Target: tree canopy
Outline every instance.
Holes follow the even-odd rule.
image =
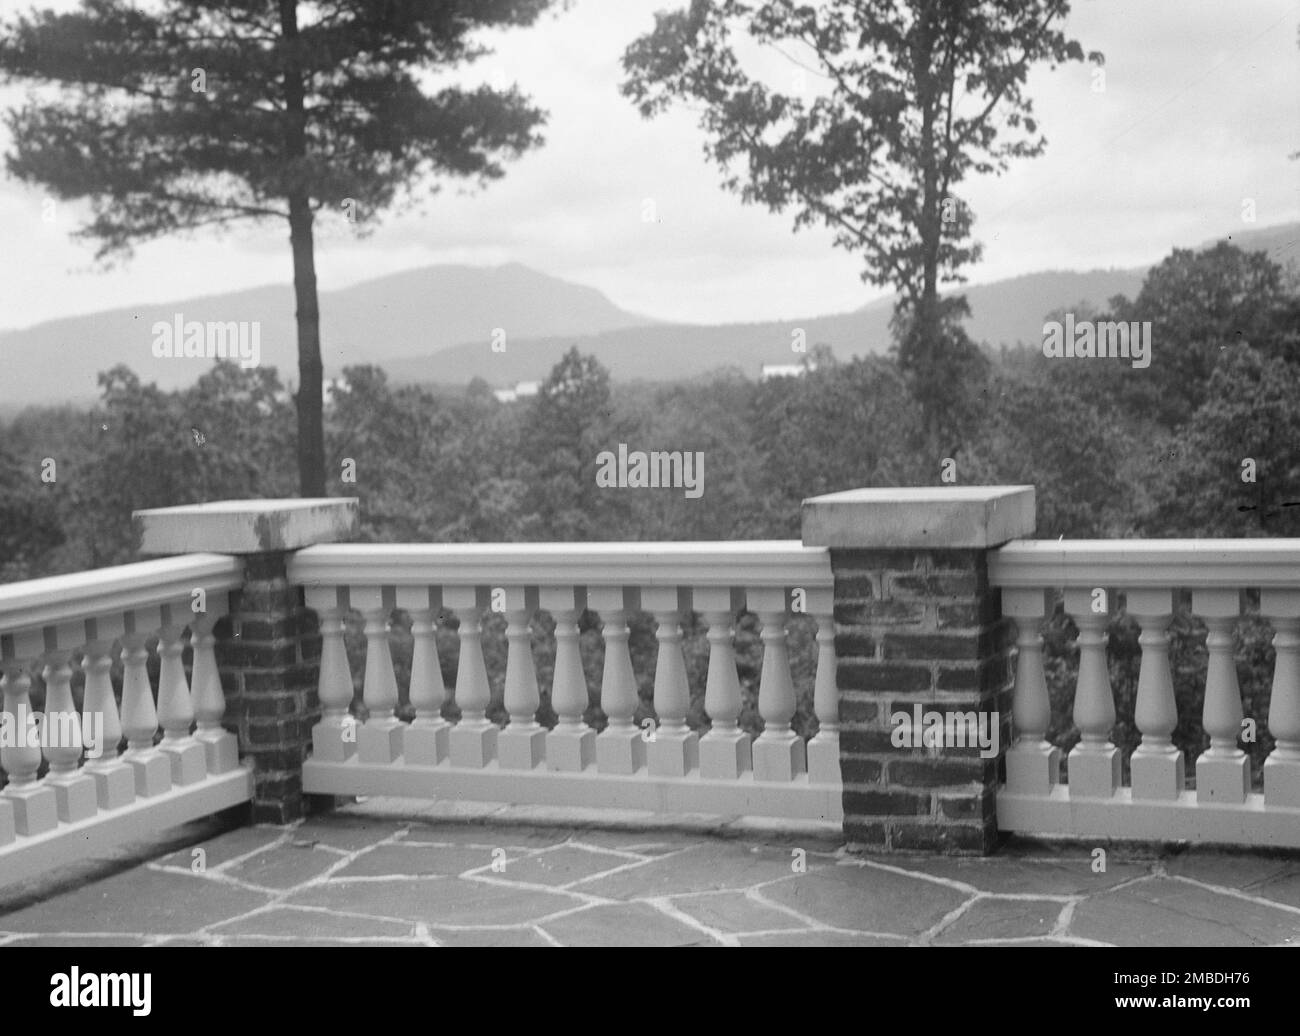
[[[951,433],[956,379],[976,358],[959,327],[965,300],[939,298],[940,284],[961,281],[963,268],[980,258],[980,246],[970,238],[974,219],[957,192],[968,175],[1006,171],[1013,159],[1037,156],[1046,143],[1023,85],[1035,64],[1085,60],[1084,48],[1059,28],[1070,9],[1066,0],[1020,0],[973,4],[960,0],[836,0],[816,5],[784,0],[693,0],[685,9],[658,14],[654,30],[632,43],[624,57],[624,93],[650,118],[681,102],[700,108],[708,156],[725,170],[724,185],[746,201],[778,212],[793,209],[795,229],[820,224],[833,231],[835,245],[863,256],[865,280],[900,292],[896,329],[901,369],[916,380],[916,393],[934,431]],[[779,87],[745,61],[745,46],[754,44],[790,59],[793,75]]]
[[[313,228],[316,217],[329,212],[363,230],[387,207],[407,205],[435,190],[438,177],[464,178],[481,183],[504,175],[504,162],[540,144],[544,115],[518,89],[448,86],[426,92],[421,76],[466,65],[489,53],[475,35],[485,27],[531,25],[556,0],[384,0],[159,0],[146,6],[119,0],[83,0],[75,12],[32,11],[0,24],[0,77],[60,89],[34,92],[5,118],[13,142],[5,161],[11,176],[43,186],[58,199],[89,199],[92,214],[78,234],[95,242],[100,260],[125,257],[137,242],[250,219],[278,218],[288,222],[293,257],[299,352],[298,417],[299,485],[303,495],[324,496],[321,361]]]

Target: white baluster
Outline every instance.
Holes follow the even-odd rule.
[[[40,733],[33,715],[30,697],[31,679],[21,658],[37,656],[44,646],[39,634],[34,640],[18,645],[13,656],[6,655],[0,662],[4,674],[0,682],[7,722],[13,725],[12,736],[0,741],[0,765],[7,773],[8,783],[0,792],[0,800],[11,806],[12,822],[17,835],[34,836],[56,829],[58,822],[58,803],[53,790],[37,780],[41,759]],[[15,636],[14,640],[27,639]]]
[[[1135,709],[1135,723],[1142,736],[1141,742],[1130,758],[1133,799],[1176,801],[1183,790],[1185,782],[1185,761],[1182,753],[1172,742],[1172,734],[1177,725],[1177,711],[1168,653],[1168,629],[1173,615],[1173,597],[1170,589],[1128,591],[1127,611],[1137,619],[1141,628],[1139,641],[1142,651]]]
[[[357,753],[360,763],[388,765],[400,758],[403,724],[395,715],[399,700],[396,678],[388,639],[390,610],[383,598],[383,587],[353,587],[350,592],[353,605],[363,613],[367,650],[363,682],[363,699],[370,715],[357,732]]]
[[[509,716],[509,724],[498,734],[498,757],[502,769],[530,770],[542,764],[545,758],[546,729],[537,722],[536,715],[541,703],[531,640],[531,619],[537,605],[536,590],[519,587],[504,587],[507,624],[507,667],[504,685],[504,704]]]
[[[806,772],[806,754],[804,742],[790,726],[797,704],[790,671],[785,624],[786,614],[785,591],[779,587],[748,590],[748,608],[759,616],[764,648],[759,690],[759,711],[766,726],[753,745],[754,774],[757,780],[787,782]]]
[[[561,772],[581,772],[595,762],[596,732],[582,720],[589,703],[589,693],[580,652],[577,619],[586,604],[585,595],[579,587],[542,587],[540,591],[539,607],[550,612],[555,622],[556,651],[551,696],[552,707],[559,717],[555,728],[546,734],[545,755],[549,769]]]
[[[463,716],[450,732],[450,757],[453,766],[482,769],[497,756],[498,728],[484,715],[491,701],[491,690],[481,645],[481,611],[476,588],[472,586],[448,586],[443,591],[444,605],[454,611],[459,621],[459,655],[454,696]]]
[[[432,597],[429,587],[398,587],[396,591],[397,606],[407,610],[410,616],[413,645],[409,692],[409,699],[416,712],[415,720],[403,729],[402,756],[406,765],[435,766],[449,758],[449,737],[451,726],[440,713],[447,696],[436,644],[436,610],[439,605]]]
[[[1100,595],[1089,589],[1068,589],[1065,594],[1065,608],[1078,628],[1079,666],[1073,712],[1073,719],[1081,734],[1081,740],[1069,754],[1067,764],[1070,797],[1112,797],[1121,782],[1121,762],[1118,748],[1108,740],[1115,723],[1114,701],[1109,676],[1106,653],[1107,640],[1105,630],[1109,615],[1109,595],[1102,587]]]
[[[1045,738],[1050,724],[1050,702],[1043,668],[1041,622],[1054,610],[1051,593],[1040,589],[1004,588],[1001,592],[1003,614],[1016,620],[1018,653],[1012,715],[1016,739],[1006,753],[1007,788],[1009,792],[1046,798],[1059,781],[1061,752]]]
[[[600,705],[608,720],[606,728],[598,734],[596,741],[597,769],[600,774],[635,774],[646,765],[646,738],[650,733],[639,729],[633,721],[638,702],[637,684],[629,649],[629,631],[626,621],[627,613],[639,607],[635,589],[620,587],[588,587],[588,604],[598,612],[601,619],[604,650]]]
[[[160,661],[157,714],[164,735],[157,749],[170,761],[173,786],[186,786],[203,780],[206,776],[206,762],[204,748],[192,736],[194,712],[183,663],[183,620],[188,621],[192,614],[178,607],[169,607],[169,616],[160,630],[158,646]]]
[[[700,773],[703,778],[733,780],[752,770],[752,740],[737,724],[742,706],[742,692],[737,670],[733,639],[733,613],[740,608],[740,601],[733,602],[731,589],[725,588],[698,588],[693,591],[693,607],[702,613],[708,626],[709,658],[705,695],[705,709],[712,726],[699,742]]]
[[[1274,627],[1275,662],[1267,723],[1269,731],[1275,739],[1275,747],[1264,763],[1263,772],[1265,805],[1300,808],[1300,591],[1266,589],[1261,590],[1261,613]]]
[[[313,759],[326,762],[344,762],[355,753],[358,725],[350,711],[355,691],[344,639],[345,621],[349,606],[345,589],[331,586],[312,586],[305,589],[306,606],[317,612],[322,640],[318,682],[318,695],[322,708],[321,720],[312,728]]]
[[[129,765],[121,761],[118,751],[123,734],[118,709],[111,682],[111,642],[125,632],[125,626],[120,615],[93,618],[88,624],[88,634],[93,638],[86,644],[82,665],[85,680],[83,700],[83,737],[88,737],[86,762],[83,770],[95,783],[99,808],[105,810],[122,808],[135,800],[135,774]],[[91,745],[88,740],[96,733],[95,726],[99,726],[95,745]]]
[[[698,767],[698,737],[686,724],[690,693],[684,658],[679,617],[684,608],[677,587],[642,587],[641,594],[642,606],[653,615],[657,624],[656,635],[658,646],[654,686],[654,707],[658,721],[647,743],[647,764],[651,776],[682,777]]]
[[[1232,632],[1240,612],[1240,590],[1193,590],[1193,613],[1203,619],[1208,629],[1207,641],[1208,657],[1202,726],[1210,737],[1210,747],[1196,760],[1197,802],[1243,804],[1250,789],[1249,757],[1236,746],[1242,731],[1243,712],[1237,677]]]
[[[806,748],[809,779],[812,783],[837,785],[841,784],[839,729],[839,699],[837,661],[834,643],[833,590],[812,588],[807,590],[805,608],[817,623],[816,639],[818,650],[814,689],[814,711],[818,721],[818,731],[808,742]]]
[[[59,819],[65,823],[85,820],[94,816],[98,809],[95,781],[79,771],[83,751],[82,718],[77,712],[71,689],[71,650],[85,642],[85,622],[73,622],[47,630],[49,649],[43,674],[46,687],[44,755],[49,764],[46,782],[56,793]]]
[[[137,797],[152,797],[170,790],[172,786],[170,761],[155,748],[154,741],[158,723],[153,694],[147,671],[146,631],[151,627],[156,628],[160,621],[158,610],[127,613],[127,631],[122,638],[122,659],[124,665],[121,720],[128,747],[121,758],[135,770]]]
[[[214,626],[228,610],[228,594],[212,594],[207,601],[208,611],[195,615],[191,623],[192,671],[192,701],[197,728],[193,739],[204,748],[206,773],[214,775],[230,772],[239,766],[238,738],[223,727],[226,703],[216,659]]]

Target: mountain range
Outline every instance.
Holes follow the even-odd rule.
[[[327,377],[352,364],[371,363],[384,367],[393,383],[464,384],[479,376],[498,388],[542,377],[571,345],[597,357],[620,380],[689,378],[730,365],[756,377],[762,364],[793,362],[792,333],[801,328],[809,346],[826,342],[841,357],[885,352],[893,299],[879,299],[849,313],[750,323],[711,325],[670,323],[620,309],[598,291],[514,263],[496,267],[432,266],[385,276],[320,295],[323,358]],[[120,363],[166,391],[192,384],[206,360],[154,357],[155,322],[206,321],[259,323],[261,364],[278,366],[285,382],[297,381],[296,338],[292,289],[286,285],[101,311],[0,333],[0,411],[11,413],[27,404],[83,403],[98,396],[97,373]],[[1145,268],[1086,271],[1044,271],[963,289],[973,311],[966,328],[975,340],[995,345],[1037,341],[1048,312],[1087,304],[1102,306],[1116,293],[1132,297],[1140,290]],[[1248,249],[1264,249],[1282,263],[1297,256],[1300,222],[1231,235],[1232,242]]]

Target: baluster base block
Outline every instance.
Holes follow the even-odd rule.
[[[1197,802],[1243,804],[1250,789],[1250,774],[1248,758],[1241,752],[1238,757],[1219,758],[1202,755],[1196,762]]]
[[[1067,757],[1067,773],[1071,798],[1083,797],[1094,798],[1111,798],[1121,784],[1121,761],[1118,747],[1111,745],[1101,748],[1085,748],[1081,745],[1072,750]]]
[[[1300,808],[1300,759],[1292,760],[1274,758],[1276,752],[1265,760],[1263,769],[1264,793],[1266,806],[1278,806],[1294,808]]]
[[[531,770],[542,764],[545,760],[546,738],[547,730],[534,722],[528,725],[512,723],[498,734],[497,745],[497,753],[500,766],[504,769],[521,770]]]
[[[735,779],[753,769],[752,740],[742,729],[727,731],[710,730],[699,742],[699,761],[701,777],[707,779]]]
[[[200,782],[207,776],[205,748],[190,736],[184,738],[162,742],[156,747],[169,761],[171,769],[172,786],[185,786]]]
[[[138,797],[152,797],[170,790],[172,786],[172,774],[170,761],[155,749],[137,751],[129,750],[122,760],[132,767],[135,773],[135,789]]]
[[[699,739],[697,734],[689,729],[682,731],[665,731],[661,727],[654,732],[654,739],[646,744],[646,754],[648,769],[651,776],[664,777],[684,777],[699,766]]]
[[[357,734],[358,724],[351,716],[341,719],[324,719],[312,728],[313,757],[326,762],[345,762],[355,754],[357,749]]]
[[[640,730],[635,728],[614,730],[608,727],[596,737],[596,756],[598,773],[625,775],[633,774],[647,766],[646,743]]]
[[[761,735],[753,744],[754,779],[762,781],[790,781],[807,771],[806,749],[802,739],[792,731],[774,736]]]
[[[468,724],[464,721],[455,725],[450,732],[449,741],[450,758],[452,766],[478,769],[483,768],[496,757],[499,729],[489,721],[484,720],[476,723]]]
[[[596,759],[597,736],[595,731],[588,728],[570,729],[557,728],[547,733],[545,748],[547,762],[550,770],[564,772],[581,772],[593,764]]]
[[[357,729],[357,754],[360,762],[368,764],[391,764],[399,758],[402,750],[402,732],[404,724],[394,716],[386,716],[378,718],[370,718]]]
[[[812,738],[806,745],[808,772],[810,783],[839,785],[841,781],[840,748],[838,733],[821,732]]]
[[[1162,750],[1143,751],[1140,746],[1130,758],[1132,795],[1134,799],[1162,801],[1177,801],[1185,786],[1185,761],[1182,751],[1172,746]]]
[[[402,756],[406,765],[435,766],[449,758],[451,724],[444,720],[417,720],[402,731]]]
[[[16,789],[11,785],[0,791],[0,796],[12,806],[16,834],[30,837],[54,830],[58,825],[58,803],[54,792],[42,784],[35,784]]]
[[[101,767],[88,768],[84,771],[95,783],[99,808],[103,810],[119,809],[133,802],[135,798],[135,777],[132,768],[124,763],[117,761]]]
[[[1061,750],[1045,740],[1034,742],[1021,739],[1016,741],[1006,754],[1006,789],[1013,793],[1044,797],[1050,795],[1054,787],[1059,784],[1060,776]]]
[[[56,797],[58,818],[61,822],[72,823],[88,819],[96,815],[98,808],[97,788],[94,779],[78,773],[48,777],[45,784],[53,790]]]
[[[204,749],[206,770],[208,774],[217,775],[229,772],[237,768],[239,764],[238,741],[235,735],[223,729],[217,728],[196,731],[195,739]]]
[[[13,842],[16,838],[15,812],[12,803],[0,796],[0,847]]]

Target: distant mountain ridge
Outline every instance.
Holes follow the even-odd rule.
[[[514,263],[493,267],[443,265],[405,271],[321,294],[323,362],[329,377],[349,365],[371,363],[385,367],[394,383],[464,384],[478,376],[499,387],[543,377],[571,345],[595,356],[620,380],[689,378],[732,365],[755,377],[763,363],[791,362],[792,332],[801,328],[809,345],[825,342],[841,357],[881,353],[888,349],[892,299],[879,299],[849,313],[776,321],[714,325],[673,324],[620,309],[600,292]],[[166,391],[193,384],[208,360],[153,357],[153,325],[181,314],[186,321],[261,323],[261,362],[278,367],[285,382],[297,381],[297,351],[292,288],[284,285],[111,310],[0,332],[0,410],[9,412],[31,403],[85,402],[98,396],[97,374],[121,362]],[[963,289],[973,311],[967,329],[976,340],[997,345],[1037,340],[1048,312],[1085,303],[1102,307],[1113,294],[1136,295],[1146,269],[1038,272]],[[1231,235],[1232,242],[1246,248],[1264,248],[1280,261],[1296,258],[1300,222]],[[505,333],[493,350],[493,337],[498,328]]]

